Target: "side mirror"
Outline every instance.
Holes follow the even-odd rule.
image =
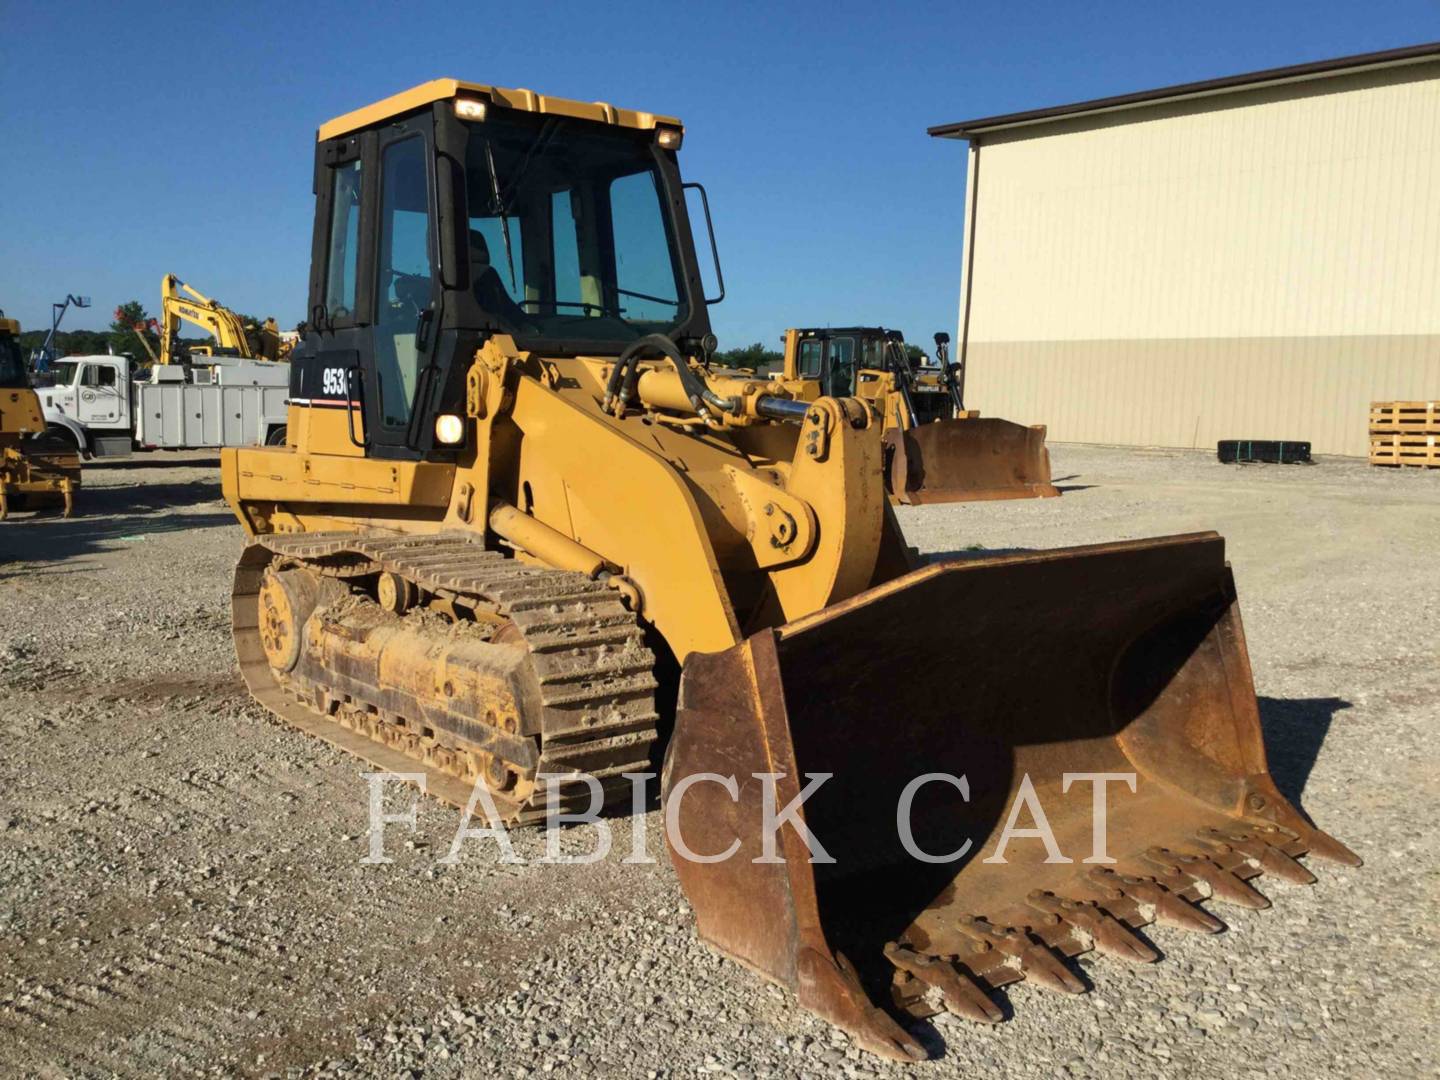
[[[705,221],[719,295],[713,299],[707,296],[704,299],[707,306],[721,303],[725,297],[725,287],[716,243],[707,194],[704,186],[697,182],[686,182],[682,186],[687,193],[692,190],[698,191]]]

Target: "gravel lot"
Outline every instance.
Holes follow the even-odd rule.
[[[1314,467],[1222,466],[1205,454],[1058,446],[1051,451],[1063,499],[906,509],[900,515],[909,540],[926,552],[1043,547],[1215,528],[1229,539],[1275,776],[1284,791],[1367,860],[1359,871],[1318,864],[1320,884],[1305,889],[1264,878],[1273,911],[1217,910],[1230,929],[1215,939],[1154,928],[1164,961],[1142,968],[1083,958],[1094,992],[1065,999],[1020,984],[1009,993],[1014,1019],[993,1029],[941,1019],[930,1039],[940,1059],[903,1068],[860,1053],[839,1033],[698,942],[661,843],[658,815],[615,823],[615,855],[596,866],[505,866],[489,843],[472,843],[458,864],[442,865],[458,815],[423,803],[416,832],[388,831],[389,865],[365,865],[368,792],[357,763],[285,729],[249,701],[234,669],[228,623],[229,579],[241,534],[220,500],[214,459],[173,454],[87,469],[78,519],[20,515],[0,530],[0,1075],[57,1076],[243,1074],[519,1077],[542,1072],[639,1076],[1174,1076],[1434,1075],[1440,1060],[1434,1009],[1440,1000],[1437,707],[1440,696],[1440,474],[1386,472],[1334,458]],[[621,863],[642,823],[656,866]],[[543,854],[542,834],[515,835],[523,859]],[[566,845],[587,849],[593,828],[568,830]]]

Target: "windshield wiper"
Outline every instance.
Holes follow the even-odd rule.
[[[502,230],[513,294],[518,288],[515,277],[512,245],[507,213],[501,196],[493,153],[489,139],[484,142],[492,194],[492,212],[501,216]]]

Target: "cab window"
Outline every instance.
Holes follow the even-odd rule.
[[[83,369],[81,385],[92,387],[113,387],[116,383],[116,372],[114,368],[108,365],[88,364]]]
[[[29,386],[24,365],[18,345],[13,337],[7,335],[0,338],[0,388],[21,388]]]
[[[837,337],[831,339],[829,345],[829,379],[824,391],[828,396],[845,396],[853,393],[855,365],[855,340],[850,337]]]
[[[358,260],[361,195],[361,163],[359,159],[336,167],[332,172],[332,197],[326,285],[324,299],[326,310],[330,318],[342,320],[354,318]]]
[[[382,420],[387,427],[405,427],[409,422],[420,367],[417,338],[421,313],[430,306],[432,261],[428,178],[424,140],[416,135],[391,144],[383,150],[381,165],[381,208],[376,289],[378,300],[375,343]]]
[[[799,378],[819,379],[822,369],[823,341],[812,338],[801,342],[799,348]]]

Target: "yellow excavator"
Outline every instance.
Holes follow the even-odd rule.
[[[48,434],[39,398],[31,386],[19,345],[20,326],[16,320],[6,318],[0,311],[0,521],[22,504],[33,505],[59,501],[67,518],[73,513],[75,491],[80,487],[80,460],[73,443],[56,439]]]
[[[949,334],[936,333],[936,366],[915,365],[901,332],[880,327],[790,329],[785,332],[782,382],[798,397],[810,401],[823,394],[856,395],[874,403],[884,416],[885,474],[887,489],[897,502],[915,504],[1059,496],[1052,479],[1044,425],[1022,425],[998,418],[982,418],[978,411],[964,408],[962,371],[948,359]]]
[[[234,576],[233,625],[240,670],[256,698],[284,720],[385,770],[419,776],[430,795],[472,809],[481,794],[509,826],[633,801],[634,782],[663,755],[661,791],[673,864],[704,940],[785,988],[873,1052],[908,1061],[926,1055],[910,1024],[944,1010],[988,1022],[1000,1018],[995,990],[1023,978],[1066,993],[1084,989],[1070,958],[1093,948],[1142,962],[1155,954],[1133,930],[1155,920],[1214,931],[1202,898],[1262,907],[1256,874],[1311,880],[1298,855],[1356,859],[1285,800],[1268,773],[1244,636],[1222,539],[1213,532],[912,566],[880,475],[883,419],[870,402],[841,393],[803,402],[778,383],[718,369],[690,215],[709,205],[679,174],[680,121],[650,113],[441,78],[330,121],[317,131],[315,238],[306,335],[294,353],[287,446],[223,450],[222,490],[249,537]]]
[[[135,326],[135,331],[152,363],[166,365],[192,362],[199,356],[200,362],[217,355],[246,359],[278,361],[288,359],[288,344],[272,317],[259,326],[248,324],[236,313],[182,281],[173,273],[162,277],[161,296],[162,318],[159,325]],[[214,344],[182,346],[179,334],[183,321],[198,327],[213,338]],[[145,330],[156,330],[161,341],[158,355],[145,336]]]

